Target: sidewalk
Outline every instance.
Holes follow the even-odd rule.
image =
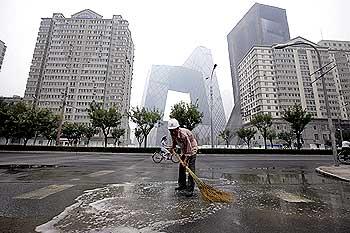
[[[316,171],[321,174],[339,179],[350,182],[350,165],[341,165],[337,167],[333,165],[334,166],[323,166],[316,168]]]

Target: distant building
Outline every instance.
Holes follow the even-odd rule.
[[[24,97],[26,101],[31,102],[42,108],[47,108],[58,114],[62,106],[63,100],[66,95],[67,103],[64,115],[65,121],[88,123],[89,119],[87,109],[92,102],[101,103],[105,108],[116,107],[123,113],[129,111],[134,55],[134,46],[129,28],[129,23],[119,15],[115,15],[110,19],[105,19],[97,13],[87,9],[74,14],[69,19],[60,13],[54,13],[52,18],[42,18],[32,60]],[[122,128],[129,129],[127,117],[122,120]],[[129,139],[129,130],[126,131],[125,140]]]
[[[19,102],[22,102],[23,101],[23,97],[22,97],[15,95],[12,97],[8,97],[0,96],[0,102],[3,102],[11,104],[15,104]]]
[[[234,100],[234,107],[227,125],[227,129],[235,130],[242,125],[242,119],[240,107],[240,98],[238,74],[237,68],[242,59],[253,46],[270,45],[277,43],[282,43],[288,41],[290,38],[288,23],[285,9],[283,9],[271,6],[255,3],[227,36],[232,81]]]
[[[303,134],[303,139],[305,147],[322,147],[330,140],[328,127],[327,118],[323,88],[321,79],[312,84],[319,75],[318,73],[312,74],[319,69],[316,53],[311,47],[303,45],[298,45],[280,50],[271,48],[273,46],[254,46],[246,55],[238,65],[238,77],[240,90],[240,105],[242,113],[243,126],[251,126],[250,122],[253,116],[259,113],[270,114],[274,121],[273,127],[278,132],[290,130],[289,124],[281,119],[283,111],[291,107],[295,104],[299,104],[311,114],[314,119],[306,128]],[[332,118],[339,129],[339,124],[349,125],[350,107],[350,100],[348,97],[350,89],[349,82],[350,77],[349,72],[349,62],[350,42],[344,42],[345,46],[343,50],[336,50],[328,45],[329,42],[322,41],[317,45],[301,37],[297,37],[288,42],[291,44],[295,42],[303,42],[310,43],[317,47],[320,52],[323,66],[333,61],[338,65],[337,68],[325,75],[325,79]],[[258,145],[262,145],[262,137],[257,134],[255,139]],[[324,68],[326,70],[334,65],[334,63]]]
[[[191,69],[179,66],[153,65],[145,87],[143,99],[143,107],[150,109],[156,108],[163,112],[164,112],[166,106],[167,96],[169,90],[182,92],[190,94],[191,103],[198,103],[199,109],[204,115],[202,122],[194,131],[198,139],[201,144],[210,144],[210,134],[206,133],[210,131],[210,123],[209,112],[208,97],[206,94],[205,84],[201,73]],[[159,126],[154,129],[149,138],[148,145],[158,145],[162,136],[168,134],[167,126],[167,122],[162,122]]]
[[[6,46],[4,42],[0,40],[0,72],[1,70],[1,69],[5,55],[6,50]]]
[[[182,66],[201,72],[203,81],[205,85],[205,92],[207,97],[209,109],[211,105],[210,94],[210,90],[211,82],[210,77],[214,64],[212,56],[210,49],[201,46],[196,48]],[[220,132],[225,128],[226,124],[225,112],[216,74],[214,71],[212,80],[213,100],[213,121],[214,141],[216,145],[218,140],[220,140],[219,136]],[[204,128],[205,132],[200,133],[203,135],[210,135],[210,129]]]

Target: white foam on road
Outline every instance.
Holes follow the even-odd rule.
[[[277,197],[285,201],[293,203],[308,203],[313,202],[313,201],[309,199],[296,194],[285,192],[287,191],[277,191],[275,194]]]
[[[15,199],[42,199],[53,194],[60,192],[69,188],[73,187],[75,185],[62,184],[64,185],[50,185],[46,187],[26,193],[23,194],[15,197]]]
[[[89,177],[96,177],[101,176],[115,172],[114,170],[103,170],[96,172],[86,175]]]
[[[173,191],[178,182],[172,181],[167,182],[136,183],[115,184],[104,187],[86,191],[76,199],[77,203],[67,208],[59,215],[54,218],[50,221],[36,228],[36,232],[63,233],[79,232],[98,233],[163,233],[167,227],[194,222],[204,219],[229,205],[218,203],[209,204],[202,201],[199,196],[190,199],[178,195]]]

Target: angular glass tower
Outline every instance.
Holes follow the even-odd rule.
[[[210,49],[205,47],[201,46],[195,49],[185,62],[183,66],[197,71],[201,73],[205,87],[206,96],[208,97],[208,106],[211,107],[210,94],[210,88],[211,82],[210,77],[214,64],[212,56]],[[225,128],[226,123],[225,114],[224,110],[223,103],[216,75],[214,71],[212,79],[213,95],[213,124],[214,144],[218,144],[217,142],[219,133]],[[203,128],[204,132],[201,133],[204,135],[210,135],[210,128]]]
[[[271,6],[255,3],[227,36],[229,54],[234,101],[234,107],[227,125],[226,128],[234,130],[242,126],[242,122],[240,104],[240,97],[238,77],[237,70],[237,66],[245,55],[253,46],[266,45],[271,45],[277,43],[282,43],[288,41],[290,38],[288,23],[285,9],[283,9]]]

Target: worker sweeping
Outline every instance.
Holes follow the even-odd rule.
[[[171,153],[174,153],[174,148],[175,150],[177,144],[181,149],[181,159],[188,167],[195,174],[195,168],[196,156],[198,149],[198,145],[196,140],[193,134],[190,130],[184,128],[180,128],[179,122],[173,118],[168,121],[168,128],[170,132],[172,139],[172,147],[170,150]],[[186,191],[185,196],[189,197],[193,196],[193,193],[195,184],[194,180],[192,176],[188,176],[188,182],[186,176],[186,167],[180,162],[179,166],[178,187],[174,190],[181,191]]]

